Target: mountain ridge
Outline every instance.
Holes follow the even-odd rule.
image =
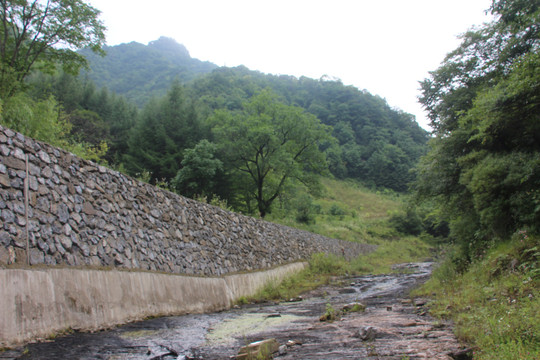
[[[110,90],[125,97],[141,108],[149,99],[148,93],[152,96],[161,96],[165,94],[171,83],[176,79],[184,83],[188,82],[199,76],[210,72],[219,66],[207,61],[202,61],[191,57],[186,47],[167,37],[161,37],[158,39],[150,42],[146,45],[134,41],[113,46],[105,46],[106,57],[102,57],[93,53],[89,49],[81,52],[87,59],[89,63],[89,70],[85,71],[84,75],[89,77],[98,87],[106,87]]]

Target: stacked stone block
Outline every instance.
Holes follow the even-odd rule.
[[[12,264],[51,265],[93,267],[113,267],[184,274],[220,276],[229,273],[265,269],[282,264],[309,258],[312,253],[323,252],[354,257],[373,248],[367,245],[342,241],[282,226],[227,211],[220,208],[194,201],[139,181],[107,168],[79,158],[68,152],[29,138],[0,126],[0,266]]]

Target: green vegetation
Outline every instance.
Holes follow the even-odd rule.
[[[2,81],[9,89],[0,94],[0,123],[24,134],[68,149],[89,159],[101,162],[134,176],[149,174],[148,181],[193,198],[219,199],[233,210],[263,217],[275,210],[277,202],[289,197],[298,209],[297,218],[307,224],[314,223],[310,197],[294,197],[299,192],[316,197],[318,189],[318,173],[330,174],[341,179],[353,179],[373,188],[388,188],[404,192],[413,176],[409,171],[426,149],[427,133],[418,126],[412,115],[392,109],[384,99],[328,78],[314,79],[267,75],[243,67],[223,68],[191,58],[184,46],[164,37],[145,45],[134,43],[104,48],[108,56],[101,57],[93,53],[103,54],[103,27],[98,18],[99,11],[77,0],[62,3],[71,11],[61,12],[57,1],[42,4],[38,2],[3,2],[1,41],[3,79],[21,73],[16,81]],[[78,31],[70,27],[61,40],[69,49],[57,49],[46,41],[48,34],[39,32],[62,23],[80,22]],[[34,46],[43,49],[21,69],[15,69],[10,59],[24,55],[17,43],[30,47],[35,38],[41,40]],[[345,216],[345,210],[333,207],[333,216]],[[82,76],[73,76],[86,63],[90,65]],[[43,29],[29,18],[39,18],[46,25]]]
[[[281,104],[275,100],[275,95],[268,91],[263,91],[245,104],[241,112],[217,111],[210,121],[216,124],[213,128],[216,141],[232,174],[244,187],[243,193],[246,199],[247,208],[251,210],[251,201],[254,200],[259,214],[262,217],[271,212],[274,200],[282,194],[292,179],[311,189],[317,188],[318,178],[317,174],[327,170],[326,159],[319,147],[323,142],[330,141],[330,129],[324,125],[314,116],[305,112],[300,108]]]
[[[173,82],[177,80],[186,83],[219,67],[213,63],[200,61],[191,57],[187,49],[170,38],[161,37],[157,40],[152,41],[147,45],[134,42],[112,46],[104,46],[105,57],[98,56],[85,48],[80,53],[86,57],[90,65],[83,75],[88,77],[99,87],[107,87],[110,91],[123,96],[141,109],[152,97],[161,97],[165,95]]]
[[[442,221],[449,222],[451,239],[459,244],[464,265],[478,257],[492,242],[503,241],[518,229],[527,228],[533,232],[538,231],[540,222],[540,58],[538,51],[540,47],[540,10],[537,2],[501,0],[493,3],[491,10],[496,20],[464,35],[462,45],[448,55],[441,67],[422,83],[423,94],[420,100],[428,111],[435,136],[430,143],[431,151],[422,160],[418,168],[415,189],[417,197],[421,200],[426,199],[435,204]]]
[[[235,111],[242,109],[244,102],[266,89],[271,89],[278,97],[279,102],[289,105],[299,107],[316,116],[322,123],[331,127],[335,142],[318,144],[325,151],[330,172],[337,178],[352,178],[374,187],[390,188],[399,191],[407,191],[407,183],[415,177],[409,171],[426,151],[427,133],[419,127],[413,116],[393,109],[381,98],[351,86],[345,86],[338,80],[331,80],[324,77],[318,80],[302,77],[265,75],[241,66],[234,68],[220,68],[190,83],[188,87],[195,98],[199,99],[202,109],[210,114],[215,110],[224,109]]]
[[[271,282],[262,288],[252,297],[241,299],[241,303],[250,302],[257,302],[269,300],[284,300],[293,299],[306,292],[325,284],[329,284],[336,276],[343,276],[356,274],[381,273],[391,272],[391,265],[398,263],[425,260],[429,255],[429,245],[417,239],[405,238],[405,239],[386,242],[379,246],[377,250],[371,254],[363,255],[349,262],[340,257],[330,254],[314,254],[309,261],[309,266],[304,270],[285,279],[281,283]]]
[[[106,144],[97,143],[91,144],[86,141],[75,141],[69,134],[74,128],[72,123],[61,110],[61,105],[55,97],[48,94],[37,98],[26,91],[29,87],[27,80],[36,72],[52,74],[60,68],[67,73],[76,74],[81,67],[87,65],[86,58],[75,51],[86,46],[92,52],[100,53],[105,40],[104,33],[105,28],[98,18],[99,11],[79,0],[59,1],[55,0],[44,3],[39,1],[2,1],[0,8],[0,123],[24,134],[67,149],[79,155],[96,160],[108,149]],[[57,44],[64,44],[61,49]]]
[[[389,223],[392,215],[398,212],[409,197],[405,195],[388,190],[384,191],[374,191],[354,181],[342,181],[334,179],[321,178],[322,188],[317,196],[310,196],[306,194],[299,194],[294,198],[281,198],[277,200],[279,204],[267,218],[267,220],[321,234],[330,237],[356,242],[364,242],[382,246],[382,249],[400,244],[399,240],[405,236]],[[312,221],[308,223],[297,220],[292,214],[298,210],[295,199],[307,199],[302,203],[311,202],[311,213]],[[416,243],[412,247],[417,245],[414,237],[410,237],[411,244]],[[424,250],[420,249],[419,254]]]
[[[443,248],[447,251],[446,259],[420,293],[435,296],[432,311],[435,315],[452,318],[456,324],[456,334],[475,347],[474,359],[540,359],[539,272],[540,184],[540,9],[538,1],[495,0],[490,9],[496,20],[464,34],[461,46],[449,54],[441,66],[422,82],[422,96],[420,101],[428,111],[435,135],[430,144],[430,151],[420,162],[414,187],[416,201],[422,202],[422,210],[416,212],[427,230],[449,232]],[[415,217],[412,211],[410,215],[396,218],[396,224],[414,228]]]
[[[341,275],[345,275],[349,268],[349,263],[343,259],[334,255],[314,254],[309,262],[309,266],[302,271],[285,278],[282,282],[270,282],[263,287],[253,296],[247,298],[247,302],[257,302],[271,300],[287,300],[296,298],[303,293],[318,287],[329,282],[333,276]]]
[[[515,234],[510,241],[500,244],[488,251],[482,259],[476,262],[464,273],[459,272],[456,263],[449,260],[443,263],[435,272],[431,280],[420,290],[413,295],[434,296],[435,300],[431,304],[431,313],[437,316],[454,320],[456,327],[455,331],[460,339],[472,345],[475,350],[474,359],[499,359],[503,360],[526,359],[540,359],[540,249],[538,236],[528,236],[526,230]]]
[[[337,311],[330,303],[326,303],[326,310],[324,314],[320,316],[320,321],[327,321],[332,322],[339,319],[340,315],[339,311]]]
[[[337,178],[351,178],[372,188],[390,187],[400,191],[406,189],[406,182],[412,178],[408,171],[424,151],[425,133],[413,122],[406,126],[398,121],[390,120],[376,130],[392,129],[387,137],[381,135],[379,143],[364,146],[366,157],[346,158],[352,154],[346,141],[374,141],[372,137],[358,138],[353,131],[345,138],[342,129],[337,133],[332,119],[325,124],[310,110],[290,103],[281,95],[265,85],[272,84],[265,76],[256,73],[244,80],[254,85],[249,97],[244,93],[235,100],[235,106],[219,107],[210,100],[217,96],[229,96],[231,89],[224,88],[225,93],[204,95],[203,91],[211,91],[197,82],[186,86],[174,80],[164,97],[150,99],[140,111],[125,99],[105,89],[98,90],[91,81],[75,77],[60,70],[52,75],[35,72],[27,79],[27,91],[16,95],[25,97],[30,102],[42,102],[52,99],[57,105],[58,122],[66,124],[64,132],[53,131],[51,136],[27,129],[25,116],[11,117],[10,101],[5,101],[1,122],[5,125],[41,140],[65,147],[62,143],[73,144],[83,148],[95,149],[87,158],[104,162],[133,176],[149,173],[149,182],[162,184],[173,191],[193,198],[206,197],[210,201],[215,197],[224,201],[235,211],[266,216],[277,208],[276,201],[294,197],[295,193],[306,193],[310,196],[316,196],[319,189],[317,174],[330,173]],[[300,88],[311,81],[320,82],[321,98],[329,97],[336,92],[351,93],[346,98],[356,101],[364,97],[379,104],[379,112],[373,112],[369,118],[388,117],[393,111],[380,99],[339,84],[330,86],[329,82],[303,79]],[[417,150],[404,157],[398,157],[398,163],[375,156],[378,160],[369,163],[369,157],[376,152],[377,147],[385,142],[401,143],[397,136]],[[307,224],[313,221],[308,197],[295,199],[297,208],[303,208],[304,214],[298,217]],[[347,167],[362,163],[366,166],[365,172],[347,171]],[[393,181],[394,185],[372,178],[368,173],[378,174]],[[245,70],[227,72],[231,82]],[[345,210],[334,207],[331,211],[334,216],[344,216]],[[394,169],[403,169],[401,173],[378,168],[383,163]],[[14,112],[22,113],[20,101]],[[212,77],[208,86],[218,86]]]
[[[352,312],[365,312],[366,308],[366,306],[362,304],[358,303],[356,303],[351,306],[353,307],[348,308],[344,308],[343,311],[347,313]]]
[[[202,126],[192,103],[184,96],[184,90],[179,83],[175,82],[165,97],[149,102],[143,110],[130,132],[127,142],[127,154],[123,154],[122,163],[126,170],[131,174],[141,173],[145,171],[149,171],[155,182],[161,180],[170,181],[178,172],[186,149],[194,147],[202,137]]]
[[[420,101],[429,114],[433,133],[427,149],[428,134],[418,126],[413,116],[391,108],[385,100],[332,79],[266,75],[243,67],[221,68],[191,58],[186,48],[165,37],[146,45],[132,43],[106,49],[110,56],[99,58],[105,40],[98,10],[79,0],[41,1],[1,1],[0,25],[0,123],[24,134],[67,149],[86,158],[102,162],[164,188],[229,209],[332,237],[378,245],[376,252],[349,262],[334,256],[314,255],[307,270],[279,284],[272,284],[259,295],[266,298],[286,298],[343,274],[389,271],[390,264],[424,258],[429,254],[428,239],[447,251],[447,259],[424,291],[436,295],[433,313],[455,319],[460,337],[476,345],[476,358],[538,358],[538,258],[540,217],[540,6],[537,0],[494,0],[490,9],[494,20],[462,35],[462,42],[422,84]],[[74,76],[87,62],[91,65],[84,77]],[[412,180],[412,196],[405,194]]]
[[[176,80],[185,87],[185,96],[196,108],[199,120],[204,124],[213,116],[215,111],[230,112],[236,116],[241,114],[245,105],[256,95],[269,90],[275,94],[274,103],[303,109],[307,113],[315,115],[320,122],[331,127],[333,141],[318,144],[326,156],[330,172],[338,178],[353,178],[374,187],[387,187],[399,191],[407,191],[407,183],[415,178],[409,172],[426,149],[427,133],[418,126],[413,116],[391,108],[384,99],[324,77],[318,80],[301,77],[267,75],[241,66],[234,68],[218,67],[191,58],[184,46],[166,38],[161,38],[146,45],[131,43],[106,48],[107,57],[98,57],[84,50],[91,67],[85,75],[99,86],[106,86],[117,94],[124,96],[143,110],[156,98],[164,97]],[[211,135],[205,133],[204,138],[210,142],[214,140]],[[176,165],[181,169],[181,158]],[[153,181],[159,178],[153,173]]]
[[[86,47],[90,50],[99,53],[105,41],[105,28],[98,18],[99,11],[80,0],[54,0],[45,2],[21,0],[23,1],[1,1],[0,6],[1,13],[0,22],[0,99],[6,99],[14,95],[24,87],[24,81],[34,68],[46,72],[54,71],[57,66],[61,65],[65,71],[76,73],[83,66],[87,64],[86,58],[74,50]]]
[[[251,298],[242,301],[255,301],[289,299],[294,298],[305,292],[327,283],[337,276],[372,273],[387,273],[391,271],[391,264],[424,260],[431,255],[429,241],[399,233],[389,222],[390,214],[398,210],[405,200],[404,196],[391,192],[382,193],[370,190],[351,181],[347,182],[336,180],[322,179],[323,189],[320,197],[313,199],[313,207],[319,209],[313,216],[315,222],[311,224],[296,221],[284,208],[277,210],[268,216],[271,221],[340,239],[376,245],[377,249],[372,253],[360,256],[352,261],[346,261],[341,257],[330,254],[314,254],[308,262],[309,266],[302,271],[287,278],[282,283],[269,283]],[[337,216],[330,213],[332,207],[347,209],[344,216]]]

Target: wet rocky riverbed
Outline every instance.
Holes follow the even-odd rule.
[[[241,347],[252,342],[267,339],[276,339],[280,349],[273,358],[280,359],[454,359],[467,357],[459,354],[464,351],[452,333],[449,324],[434,320],[427,313],[422,299],[410,300],[407,296],[409,290],[428,278],[431,270],[431,263],[397,265],[395,274],[345,278],[337,279],[335,284],[322,287],[303,296],[301,301],[247,305],[219,313],[160,318],[124,325],[110,330],[93,333],[75,333],[60,337],[52,341],[30,344],[22,348],[0,353],[0,359],[119,359],[140,360],[199,359],[230,359],[235,357]],[[343,312],[333,321],[320,321],[320,317],[329,310],[335,310],[337,314],[346,304],[361,303],[366,306],[365,311]]]

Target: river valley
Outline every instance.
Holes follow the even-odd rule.
[[[372,275],[342,278],[291,301],[279,303],[252,304],[217,313],[158,318],[129,324],[112,329],[93,333],[74,333],[0,353],[0,359],[77,359],[130,360],[235,359],[241,347],[253,342],[268,339],[275,339],[280,349],[273,355],[275,359],[454,359],[467,358],[460,354],[464,350],[452,333],[450,324],[435,320],[428,315],[423,299],[410,299],[407,295],[410,290],[428,278],[431,272],[432,263],[398,264],[394,269],[396,273],[385,275]],[[336,317],[321,322],[321,315],[333,313]]]

